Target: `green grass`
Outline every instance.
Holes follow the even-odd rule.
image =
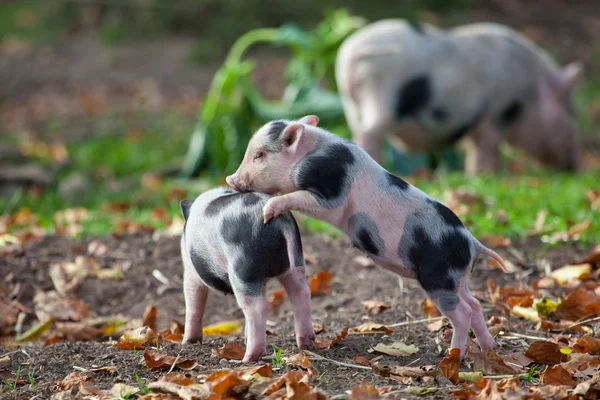
[[[54,2],[49,2],[45,0],[23,0],[17,1],[7,2],[1,6],[0,19],[0,40],[7,37],[15,38],[36,43],[48,43],[54,40],[67,30],[68,26],[67,14],[63,12],[59,12]]]

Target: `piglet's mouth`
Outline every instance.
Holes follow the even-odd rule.
[[[247,190],[244,190],[237,184],[232,176],[228,176],[226,179],[227,184],[235,190],[235,191],[240,192],[244,192]]]

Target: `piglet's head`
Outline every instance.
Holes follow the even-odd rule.
[[[227,183],[237,191],[257,191],[273,195],[289,193],[298,189],[294,184],[291,178],[292,169],[306,154],[315,148],[317,141],[316,136],[310,132],[310,128],[316,126],[319,119],[315,116],[306,116],[297,121],[289,121],[281,120],[268,122],[256,132],[249,143],[243,160],[236,172],[226,178]]]

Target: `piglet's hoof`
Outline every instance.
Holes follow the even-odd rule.
[[[297,338],[297,344],[299,348],[305,350],[309,350],[313,349],[314,345],[314,338],[315,340],[314,333],[312,337],[308,336],[302,337]]]
[[[261,358],[264,352],[264,350],[260,350],[260,349],[257,350],[255,349],[251,351],[248,349],[245,354],[243,359],[242,360],[243,363],[258,362]]]
[[[281,197],[274,197],[269,199],[265,205],[263,209],[263,216],[265,224],[272,219],[276,218],[280,215],[285,211],[282,199]]]

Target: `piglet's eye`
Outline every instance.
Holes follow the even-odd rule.
[[[262,152],[262,151],[255,154],[254,159],[255,160],[263,158],[265,156],[265,152]]]

